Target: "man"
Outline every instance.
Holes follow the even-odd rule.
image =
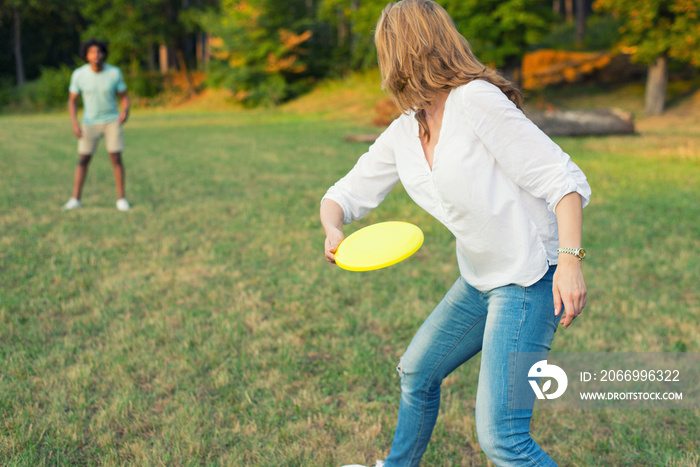
[[[130,104],[121,70],[104,62],[108,54],[106,43],[91,39],[81,46],[81,55],[88,63],[73,71],[70,82],[68,106],[74,134],[78,139],[79,162],[75,170],[73,196],[63,207],[64,211],[79,208],[83,205],[80,200],[88,166],[100,138],[104,137],[106,147],[111,161],[118,194],[117,207],[120,211],[127,211],[131,208],[124,194],[125,173],[121,156],[124,146],[122,126],[128,118]],[[83,102],[83,110],[82,126],[77,121],[77,101],[81,94]],[[120,101],[121,111],[119,111],[117,97]]]

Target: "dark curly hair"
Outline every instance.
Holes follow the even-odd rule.
[[[99,47],[105,56],[105,60],[108,55],[108,47],[106,43],[102,41],[98,40],[94,38],[92,38],[82,44],[80,48],[80,57],[87,61],[87,53],[90,47],[95,46]]]

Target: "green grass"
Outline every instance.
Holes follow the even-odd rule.
[[[343,136],[369,129],[319,112],[307,116],[289,108],[284,112],[198,112],[193,110],[136,112],[126,128],[127,193],[134,210],[120,214],[107,156],[102,148],[91,166],[80,211],[62,213],[60,207],[69,197],[76,155],[67,115],[0,117],[0,465],[192,465],[333,466],[349,462],[371,462],[388,454],[400,396],[395,365],[416,330],[457,276],[453,240],[448,231],[410,202],[401,188],[394,191],[380,208],[346,232],[379,220],[404,219],[418,224],[426,234],[425,244],[411,260],[382,271],[350,274],[326,263],[322,255],[323,235],[317,217],[318,203],[326,188],[350,168],[367,145],[343,143]],[[585,212],[586,275],[590,304],[571,328],[558,331],[553,344],[556,351],[699,351],[700,203],[700,126],[656,126],[638,136],[558,140],[589,176],[595,197]],[[699,463],[700,418],[698,411],[536,411],[532,435],[562,466],[659,465],[690,466]],[[423,464],[428,466],[487,465],[475,433],[473,413],[479,358],[463,366],[445,381],[440,418]]]

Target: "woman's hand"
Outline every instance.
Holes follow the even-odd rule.
[[[561,321],[562,327],[567,328],[576,317],[580,314],[586,303],[586,297],[587,291],[581,268],[581,260],[576,256],[566,253],[559,253],[558,258],[558,264],[553,279],[553,291],[555,315],[560,315],[563,305],[564,315]],[[555,209],[558,225],[559,243],[562,248],[579,248],[582,244],[582,230],[583,226],[582,209],[582,198],[577,192],[567,194],[560,200]]]
[[[560,254],[558,264],[553,279],[553,292],[555,315],[560,315],[563,305],[564,315],[561,321],[562,327],[567,328],[571,323],[582,311],[586,304],[587,291],[581,268],[581,261],[573,255],[564,254]]]
[[[335,263],[335,253],[339,245],[344,240],[343,229],[343,211],[340,205],[334,201],[329,199],[324,199],[321,205],[320,216],[323,227],[326,234],[325,247],[325,256],[328,262]]]
[[[344,235],[341,229],[334,228],[329,228],[326,232],[327,236],[325,242],[325,256],[328,262],[335,263],[335,253],[339,245],[344,239]]]

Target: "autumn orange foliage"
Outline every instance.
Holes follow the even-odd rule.
[[[313,33],[309,30],[300,34],[296,34],[285,29],[279,29],[278,33],[280,38],[281,47],[276,53],[272,52],[268,53],[265,64],[264,71],[271,74],[279,72],[285,72],[300,73],[306,70],[306,65],[298,63],[299,54],[304,53],[298,46],[309,39]],[[227,60],[229,65],[234,68],[246,65],[246,57],[241,52],[226,50],[224,41],[220,38],[216,37],[212,37],[208,40],[212,56],[218,59]]]
[[[170,72],[164,76],[164,84],[167,89],[172,89],[174,88],[182,90],[188,90],[191,84],[196,89],[201,86],[206,78],[205,73],[197,71],[191,71],[187,72],[180,71],[176,72]]]
[[[522,65],[522,87],[527,90],[542,89],[548,85],[566,82],[575,82],[581,78],[605,67],[610,63],[614,55],[608,52],[579,52],[542,49],[525,55]]]
[[[272,53],[267,54],[267,60],[265,68],[265,73],[288,72],[299,73],[306,70],[306,65],[296,63],[299,57],[296,53],[287,56],[279,57]],[[301,34],[296,34],[284,29],[280,29],[279,32],[283,50],[287,53],[298,48],[297,46],[309,39],[312,35],[311,31],[307,30]]]

